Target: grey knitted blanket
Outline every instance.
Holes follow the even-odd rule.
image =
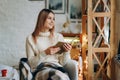
[[[31,69],[28,63],[28,62],[27,58],[22,58],[20,61],[19,67],[20,73],[20,80],[70,80],[68,75],[64,68],[59,66],[55,64],[46,62],[42,63],[38,66],[37,67],[34,71],[31,71]]]

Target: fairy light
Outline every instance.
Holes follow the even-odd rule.
[[[76,60],[77,60],[77,59],[79,55],[79,48],[75,46],[79,45],[75,43],[80,43],[80,40],[78,36],[75,37],[65,37],[64,41],[65,39],[65,42],[70,43],[75,50],[76,52],[76,54],[72,55],[72,58]],[[81,45],[80,44],[80,46],[81,46]],[[74,50],[73,49],[73,51],[74,51]]]
[[[85,34],[82,36],[82,40],[84,41],[82,44],[82,48],[84,45],[85,47],[88,41],[87,36],[86,34]]]

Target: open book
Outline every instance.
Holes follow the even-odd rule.
[[[58,52],[56,52],[60,54],[65,51],[63,47],[63,44],[66,42],[59,42],[54,46],[59,47],[60,47],[61,50]]]

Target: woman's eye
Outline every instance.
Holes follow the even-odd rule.
[[[51,20],[53,18],[49,17],[47,18]]]
[[[48,17],[48,19],[56,21],[55,20],[55,18]]]
[[[48,17],[48,19],[51,19],[51,17]]]

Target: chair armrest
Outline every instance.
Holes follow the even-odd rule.
[[[78,62],[74,60],[71,59],[69,60],[68,61],[65,65],[64,67],[68,73],[69,76],[71,80],[78,80]]]

